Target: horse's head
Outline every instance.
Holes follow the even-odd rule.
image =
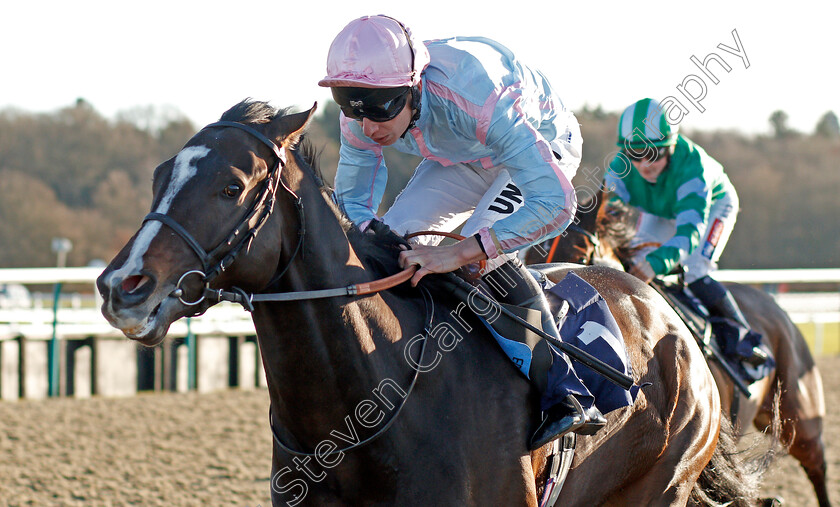
[[[587,265],[601,265],[623,270],[617,249],[626,239],[616,237],[622,234],[618,226],[624,227],[624,222],[618,216],[615,209],[608,209],[608,191],[602,190],[598,195],[594,195],[580,203],[574,220],[560,236],[545,242],[537,249],[532,248],[526,255],[526,263],[531,264],[551,262],[570,262]]]
[[[297,217],[283,217],[293,213],[273,212],[275,197],[285,210],[292,210],[295,197],[284,181],[284,166],[294,163],[293,157],[286,157],[286,150],[295,144],[315,109],[284,116],[263,102],[242,101],[222,115],[220,122],[209,125],[192,137],[176,156],[157,167],[154,173],[152,207],[141,227],[111,262],[96,281],[103,299],[102,312],[108,321],[128,337],[148,346],[160,344],[174,320],[202,312],[212,305],[205,297],[208,288],[224,288],[231,279],[247,290],[256,290],[268,284],[281,261],[296,246],[282,244],[283,230],[297,226]],[[257,233],[270,239],[257,242],[250,241]]]

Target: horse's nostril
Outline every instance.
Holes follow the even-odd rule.
[[[134,292],[148,282],[149,278],[145,276],[141,275],[134,275],[128,277],[123,280],[121,284],[121,288],[124,293],[130,294]]]

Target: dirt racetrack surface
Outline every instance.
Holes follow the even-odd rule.
[[[0,403],[0,505],[73,506],[77,505],[216,506],[265,507],[269,504],[271,436],[267,425],[268,399],[265,390],[229,391],[206,394],[142,394],[132,398],[112,399],[56,399]],[[840,357],[817,359],[824,381],[828,412],[825,435],[829,466],[829,493],[834,504],[840,505],[840,404],[835,399],[840,387]],[[783,497],[787,506],[804,507],[817,505],[807,478],[792,458],[785,456],[778,459],[765,480],[765,493]]]

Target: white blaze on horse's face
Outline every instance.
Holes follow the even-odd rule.
[[[198,170],[197,165],[199,161],[210,153],[210,149],[203,146],[194,146],[183,149],[176,157],[169,185],[154,212],[166,214],[170,207],[176,195],[183,189],[187,182],[197,174]],[[139,272],[143,265],[142,259],[152,241],[163,225],[160,221],[155,220],[146,222],[139,232],[132,246],[131,251],[122,267],[118,270],[113,271],[110,276],[122,278]]]
[[[110,315],[109,322],[123,331],[126,335],[135,339],[142,339],[151,335],[157,327],[157,320],[167,319],[169,315],[176,311],[176,307],[180,304],[176,298],[170,298],[171,288],[156,287],[156,292],[148,297],[141,305],[119,310],[113,308],[110,301],[106,303],[109,308],[103,308],[103,312]],[[168,212],[177,195],[198,172],[198,162],[212,151],[204,145],[184,148],[175,158],[169,184],[157,207],[152,211],[163,214]],[[108,274],[103,283],[112,287],[129,277],[143,273],[143,258],[155,237],[160,232],[162,225],[160,221],[148,221],[140,229],[122,266]]]
[[[176,156],[173,171],[169,186],[166,191],[158,206],[154,211],[158,213],[165,214],[169,209],[174,198],[187,182],[197,174],[198,170],[197,165],[200,160],[209,154],[211,150],[204,146],[194,146],[185,148]]]

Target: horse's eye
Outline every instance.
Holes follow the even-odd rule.
[[[226,186],[222,191],[222,193],[225,197],[232,198],[238,197],[242,191],[242,187],[238,184],[234,183]]]

